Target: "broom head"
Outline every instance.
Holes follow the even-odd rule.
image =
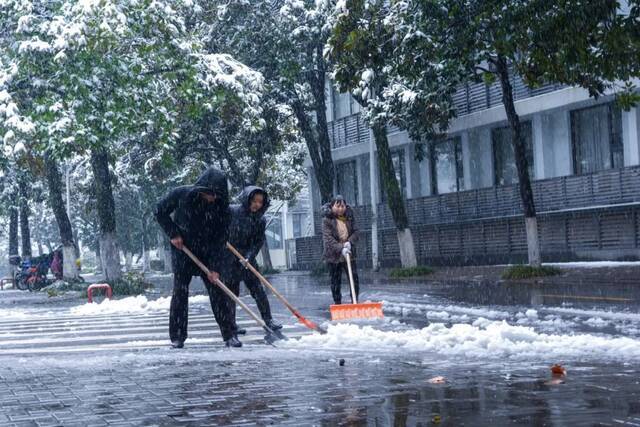
[[[335,304],[330,306],[331,320],[367,319],[372,318],[383,318],[382,302],[366,302],[368,303],[348,304]]]

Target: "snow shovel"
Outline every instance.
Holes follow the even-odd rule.
[[[382,302],[376,302],[358,303],[357,301],[351,263],[350,255],[346,253],[345,257],[347,266],[351,292],[352,304],[335,304],[330,306],[331,320],[342,320],[368,318],[383,318]]]
[[[260,318],[237,296],[220,280],[218,278],[215,282],[216,285],[247,313],[263,328],[266,333],[265,337],[265,341],[270,344],[279,339],[287,339],[280,331],[274,331],[266,325],[266,323]],[[206,274],[210,273],[209,269],[186,247],[184,245],[182,251],[187,254],[196,265]]]
[[[322,334],[327,334],[326,330],[310,320],[301,315],[298,310],[293,307],[275,288],[263,275],[248,262],[247,261],[246,268],[248,269],[268,288],[272,291],[275,296],[284,304],[286,308],[290,310],[293,315],[296,316],[301,323],[310,329],[314,330]],[[237,250],[234,246],[227,242],[227,248],[237,257],[241,260],[246,259]]]

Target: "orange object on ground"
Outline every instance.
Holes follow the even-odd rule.
[[[559,364],[555,364],[551,367],[551,371],[553,375],[559,375],[563,376],[566,375],[566,369],[560,365]]]
[[[352,299],[352,304],[335,304],[330,306],[331,320],[366,319],[369,318],[383,318],[382,302],[374,302],[358,303],[356,296],[352,270],[350,257],[348,254],[345,256],[347,265]]]

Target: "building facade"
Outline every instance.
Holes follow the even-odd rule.
[[[640,108],[622,111],[610,95],[593,100],[584,89],[551,84],[531,90],[516,76],[512,80],[517,109],[522,121],[539,222],[543,259],[636,259],[640,257],[638,211],[640,204]],[[396,174],[406,201],[418,257],[421,262],[433,264],[496,262],[518,262],[526,259],[526,244],[511,137],[498,82],[491,85],[471,84],[459,88],[454,98],[457,115],[445,140],[418,145],[401,129],[389,128],[388,133]],[[358,104],[347,94],[341,94],[328,85],[329,99],[327,113],[335,170],[335,193],[344,195],[356,209],[362,233],[360,245],[365,265],[371,261],[371,199],[376,200],[379,222],[378,256],[382,266],[399,264],[399,252],[392,220],[384,202],[385,197],[380,188],[376,161],[370,162],[375,146],[371,144],[369,130],[361,118]],[[293,267],[308,268],[320,260],[321,245],[319,238],[319,193],[312,168],[308,163],[315,235],[294,240],[296,257],[291,263]],[[422,147],[420,156],[415,155],[418,147]]]

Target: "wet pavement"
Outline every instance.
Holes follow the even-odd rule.
[[[189,337],[184,350],[170,350],[167,345],[167,301],[171,280],[164,276],[152,277],[157,289],[145,298],[104,310],[86,306],[78,296],[49,299],[45,295],[0,290],[0,425],[381,425],[407,426],[548,425],[640,425],[640,287],[623,278],[611,279],[606,288],[586,272],[586,279],[549,283],[499,282],[490,271],[467,276],[435,277],[422,280],[389,280],[380,275],[362,274],[363,298],[385,302],[385,319],[332,327],[327,337],[316,337],[302,327],[270,296],[276,319],[284,323],[289,341],[270,348],[262,342],[262,334],[243,313],[238,322],[249,329],[244,348],[235,351],[223,348],[214,322],[200,283],[193,282]],[[297,272],[273,276],[273,283],[306,315],[315,320],[328,322],[329,289],[326,282]],[[551,376],[550,365],[561,363],[567,370],[566,376]],[[254,307],[250,296],[243,299]]]

